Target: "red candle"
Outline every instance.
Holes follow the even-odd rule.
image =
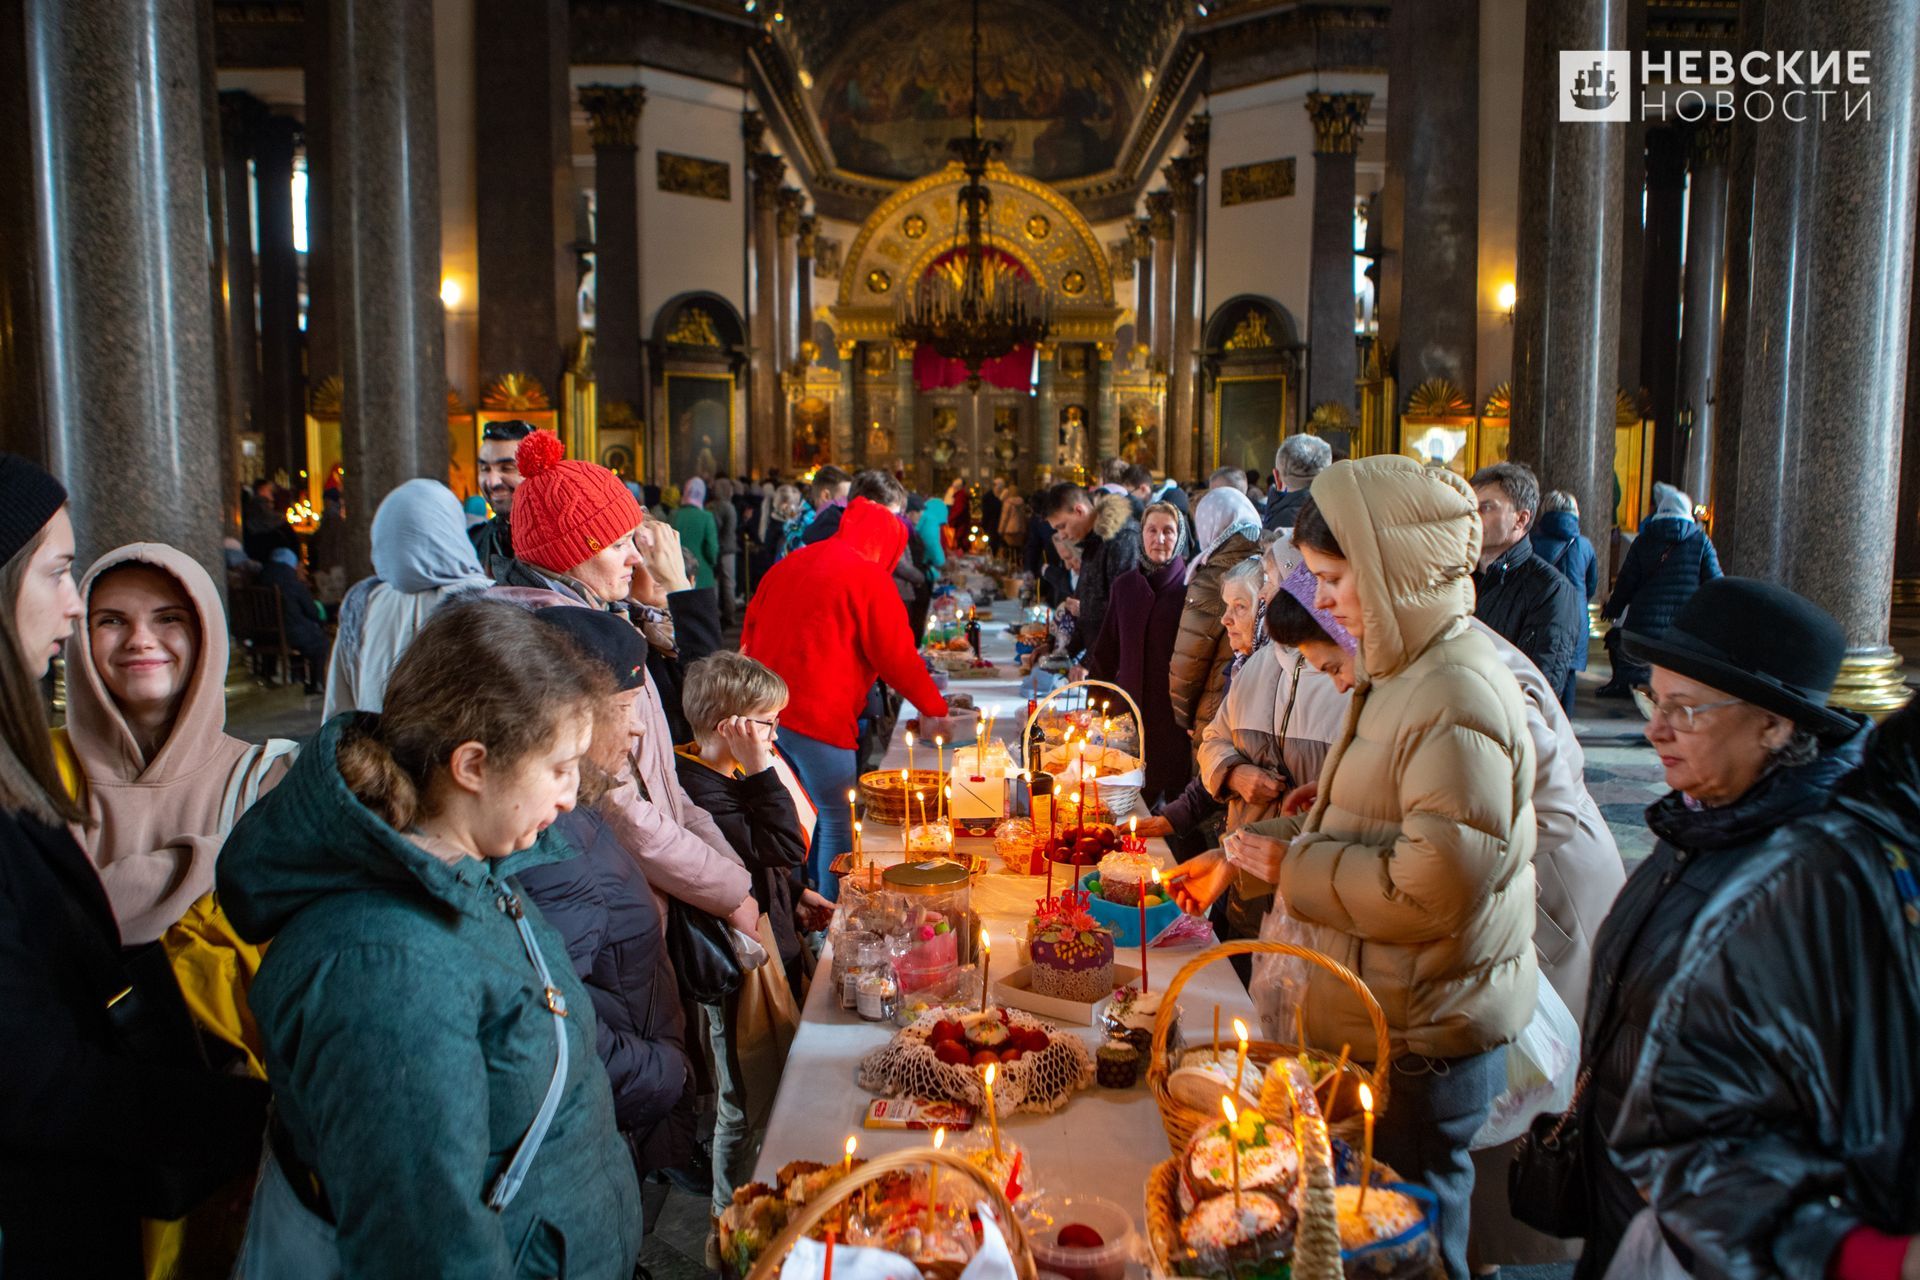
[[[832,1280],[833,1255],[836,1234],[833,1228],[828,1228],[825,1234],[825,1257],[823,1273],[823,1280]]]
[[[1148,945],[1147,925],[1146,886],[1142,884],[1138,901],[1141,960],[1141,993],[1146,993],[1149,989],[1147,949]]]

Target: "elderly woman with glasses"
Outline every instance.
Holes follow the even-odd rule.
[[[1671,791],[1646,810],[1657,846],[1632,873],[1598,932],[1582,1039],[1584,1087],[1575,1115],[1580,1174],[1556,1221],[1532,1221],[1532,1226],[1587,1240],[1576,1278],[1603,1277],[1631,1219],[1647,1204],[1639,1189],[1620,1167],[1610,1145],[1663,996],[1675,973],[1683,946],[1716,890],[1741,872],[1773,831],[1823,808],[1836,783],[1858,764],[1868,730],[1865,719],[1826,705],[1846,647],[1841,626],[1817,606],[1781,586],[1729,576],[1703,584],[1658,638],[1630,632],[1624,640],[1631,656],[1650,667],[1650,683],[1633,690]],[[1519,1184],[1525,1184],[1528,1154],[1522,1154]],[[1544,1216],[1515,1203],[1524,1219]]]

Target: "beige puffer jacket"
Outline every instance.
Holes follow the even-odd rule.
[[[1254,831],[1294,839],[1280,869],[1279,891],[1319,948],[1361,975],[1386,1013],[1394,1054],[1456,1059],[1509,1042],[1526,1023],[1536,1001],[1533,752],[1522,691],[1487,639],[1468,625],[1475,601],[1470,576],[1482,532],[1472,491],[1461,478],[1403,457],[1385,456],[1333,464],[1316,479],[1312,496],[1357,573],[1364,619],[1358,675],[1347,720],[1322,772],[1317,801],[1307,817],[1254,825]],[[1329,976],[1315,975],[1305,1000],[1309,1037],[1320,1046],[1352,1043],[1359,1058],[1375,1043],[1366,1017],[1346,988]]]
[[[1197,740],[1217,712],[1226,688],[1226,671],[1234,655],[1223,621],[1225,606],[1221,584],[1227,572],[1261,550],[1256,541],[1237,534],[1226,541],[1195,572],[1188,583],[1170,670],[1169,691],[1175,721]]]

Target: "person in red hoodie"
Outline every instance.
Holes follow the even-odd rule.
[[[744,622],[740,650],[775,671],[786,683],[791,694],[778,730],[779,745],[819,808],[819,823],[806,872],[809,884],[830,899],[837,898],[837,882],[827,869],[833,858],[851,848],[851,818],[840,802],[857,783],[856,749],[859,717],[876,674],[926,715],[946,716],[948,707],[924,666],[891,573],[906,545],[907,529],[896,514],[865,498],[851,501],[834,536],[790,553],[769,570],[754,592]]]

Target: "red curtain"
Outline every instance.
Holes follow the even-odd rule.
[[[917,388],[922,391],[931,391],[964,384],[968,376],[965,364],[961,361],[940,356],[925,344],[915,347],[914,375]],[[983,363],[981,374],[983,382],[996,388],[1021,390],[1030,389],[1032,383],[1033,347],[1023,345],[1015,348],[1006,355]],[[986,259],[1023,281],[1029,279],[1026,271],[1016,258],[990,246],[985,246]],[[967,251],[963,248],[955,248],[943,254],[928,267],[929,272],[937,269],[944,263],[962,257]]]

